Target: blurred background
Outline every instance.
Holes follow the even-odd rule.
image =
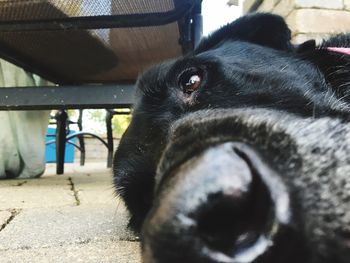
[[[203,0],[202,8],[203,22],[203,35],[207,35],[224,25],[236,19],[242,15],[242,6],[243,2],[222,0]],[[83,130],[95,133],[104,138],[106,137],[105,116],[107,112],[103,109],[101,110],[84,110],[83,117]],[[86,162],[96,162],[105,161],[106,150],[102,143],[92,138],[86,138]],[[113,117],[112,125],[115,142],[116,146],[121,136],[129,124],[132,115],[118,115]],[[78,111],[74,110],[70,110],[68,113],[71,119],[76,119],[78,116]],[[74,162],[79,162],[80,153],[77,149],[74,153]],[[50,156],[54,159],[54,152],[50,150]],[[71,147],[71,151],[73,151],[73,147]],[[69,160],[73,160],[71,156]]]
[[[324,38],[336,33],[350,31],[350,0],[214,0],[203,0],[202,8],[203,20],[203,32],[204,36],[208,35],[215,30],[245,14],[253,12],[271,12],[280,15],[285,18],[292,32],[292,39],[293,43],[300,43],[309,39],[315,39],[318,43]],[[105,119],[106,110],[84,110],[83,119],[83,130],[92,132],[104,137],[106,136]],[[97,140],[86,138],[87,162],[97,162],[105,160],[105,149],[101,143]],[[115,142],[116,146],[120,138],[130,122],[131,115],[118,115],[113,118],[113,131]],[[77,118],[79,112],[72,110],[68,113],[72,119]],[[74,152],[74,161],[79,159],[79,151]]]

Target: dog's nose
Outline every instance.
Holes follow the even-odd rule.
[[[155,203],[143,227],[143,254],[144,262],[253,262],[264,255],[273,244],[272,238],[279,225],[288,224],[289,218],[289,202],[288,195],[283,183],[279,179],[250,148],[238,143],[228,142],[211,147],[195,157],[191,158],[174,170],[164,175]]]
[[[204,182],[212,185],[209,187],[204,187],[202,191],[200,185],[198,185],[199,194],[202,201],[186,215],[196,222],[198,236],[204,244],[214,251],[218,251],[228,254],[234,254],[238,251],[250,246],[259,238],[259,234],[264,232],[265,224],[271,215],[271,200],[268,190],[245,154],[235,147],[230,142],[208,150],[202,155],[192,164],[187,166],[180,172],[190,176],[202,175],[204,180],[199,179],[199,183]]]
[[[224,185],[214,193],[209,193],[206,201],[188,216],[194,219],[197,225],[197,233],[202,242],[212,250],[221,252],[228,255],[232,255],[251,247],[267,229],[269,224],[273,219],[273,209],[272,202],[266,187],[243,160],[238,160],[239,156],[235,156],[235,167],[230,167],[237,170],[236,183]]]

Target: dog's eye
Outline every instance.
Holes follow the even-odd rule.
[[[202,79],[201,73],[199,71],[195,71],[191,70],[192,71],[185,72],[180,76],[179,80],[179,84],[184,93],[189,94],[193,93],[195,91],[200,87]]]

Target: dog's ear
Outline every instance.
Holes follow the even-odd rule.
[[[280,50],[292,50],[293,48],[291,42],[291,33],[287,25],[282,17],[267,13],[258,13],[244,16],[221,28],[202,40],[195,50],[195,53],[200,53],[213,48],[218,45],[226,41],[235,40],[245,41],[264,46]]]
[[[296,47],[295,51],[298,58],[302,59],[316,66],[318,71],[323,74],[325,81],[330,85],[336,96],[345,100],[350,101],[350,54],[350,34],[339,34],[325,40],[320,45],[316,46],[314,41],[307,41]]]

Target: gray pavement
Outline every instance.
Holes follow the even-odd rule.
[[[100,262],[135,263],[141,262],[138,238],[126,228],[128,214],[122,202],[115,196],[112,184],[111,172],[102,164],[97,163],[93,164],[89,163],[83,167],[69,164],[65,166],[65,175],[55,175],[55,165],[49,165],[44,176],[38,179],[24,180],[6,180],[0,181],[0,263],[5,262]]]

